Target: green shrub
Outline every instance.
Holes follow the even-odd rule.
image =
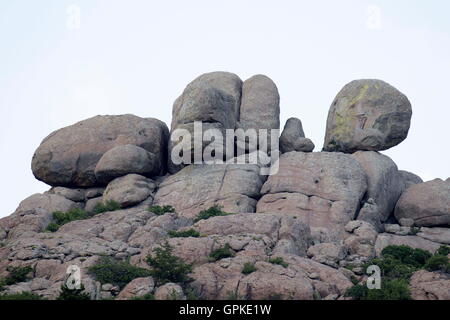
[[[385,257],[389,256],[399,261],[400,263],[409,265],[418,268],[422,267],[431,256],[430,252],[420,249],[414,249],[404,245],[402,246],[388,246],[382,250],[382,256]]]
[[[289,267],[288,266],[288,263],[285,262],[282,257],[274,257],[276,258],[271,258],[269,259],[269,263],[280,265],[284,267],[285,268]]]
[[[257,269],[254,265],[254,264],[248,262],[246,263],[245,263],[243,268],[242,271],[243,274],[246,275],[250,274],[256,271],[257,271]]]
[[[345,296],[351,297],[355,300],[410,300],[411,298],[408,286],[408,281],[404,279],[391,279],[387,280],[383,280],[381,284],[381,289],[368,289],[367,286],[361,285],[356,285],[352,287],[347,290]]]
[[[194,221],[195,222],[197,222],[201,220],[205,220],[214,217],[219,216],[223,216],[230,215],[230,213],[223,212],[221,209],[223,208],[221,207],[216,205],[206,210],[202,210],[197,216]]]
[[[168,213],[174,213],[175,211],[175,210],[172,206],[168,205],[164,205],[166,206],[152,206],[147,210],[159,216]]]
[[[94,265],[88,268],[88,273],[92,275],[96,280],[103,284],[112,284],[118,286],[122,289],[126,285],[133,280],[137,278],[143,277],[147,277],[151,275],[149,270],[135,266],[131,265],[128,261],[123,261],[119,260],[109,257],[101,257],[98,262]]]
[[[21,292],[23,293],[15,294],[0,295],[0,300],[42,300],[42,297],[34,293],[28,292]]]
[[[442,255],[446,256],[450,254],[450,246],[442,245],[436,252],[437,255]]]
[[[113,200],[107,200],[105,203],[101,202],[96,205],[95,206],[93,210],[93,215],[100,214],[106,212],[116,211],[121,209],[121,207],[119,203]]]
[[[146,261],[151,268],[150,274],[154,279],[158,286],[169,282],[178,283],[185,285],[193,280],[188,275],[192,270],[192,266],[183,262],[183,260],[173,254],[173,249],[167,241],[160,247],[158,247],[153,250],[153,256],[148,256]]]
[[[170,230],[168,233],[169,237],[174,238],[183,238],[192,237],[196,238],[200,237],[200,233],[193,229],[188,229],[190,230],[180,231]]]
[[[220,260],[226,258],[230,257],[234,257],[235,255],[234,251],[231,248],[230,244],[228,243],[222,247],[217,249],[210,253],[209,258],[210,261],[212,262]]]
[[[28,274],[32,272],[33,272],[33,268],[29,266],[25,267],[13,267],[6,269],[9,273],[9,275],[0,281],[0,287],[13,285],[28,280]]]
[[[448,257],[443,255],[436,254],[427,261],[425,265],[425,269],[429,271],[441,271],[448,272],[449,269],[450,271],[450,265]]]
[[[138,297],[134,297],[130,300],[155,300],[155,298],[153,294],[146,294],[143,296]]]
[[[56,300],[90,300],[90,296],[88,293],[84,292],[84,287],[81,283],[81,285],[80,289],[69,289],[65,284],[61,286],[61,290],[59,295]]]

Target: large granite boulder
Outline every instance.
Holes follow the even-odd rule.
[[[376,151],[386,150],[401,143],[408,135],[412,113],[411,105],[407,97],[389,84],[380,80],[356,80],[346,85],[338,94],[331,105],[328,116],[326,133],[323,151],[337,151],[351,153],[361,150]]]
[[[215,205],[223,206],[223,211],[237,213],[255,212],[255,209],[260,190],[266,178],[260,174],[260,166],[255,164],[243,164],[209,165],[206,164],[202,165],[191,165],[184,168],[176,174],[167,177],[160,185],[155,197],[155,205],[170,205],[174,207],[178,213],[183,216],[193,218],[202,210],[207,209]]]
[[[269,177],[261,190],[262,197],[257,203],[257,213],[274,213],[279,212],[295,214],[304,219],[310,226],[315,240],[322,242],[332,242],[341,238],[344,232],[344,226],[350,221],[354,219],[361,201],[367,189],[366,175],[360,164],[352,156],[339,153],[310,153],[293,152],[284,154],[280,157],[278,173]]]
[[[120,115],[116,116],[97,116],[77,123],[54,132],[45,138],[34,154],[32,162],[32,169],[36,178],[52,186],[85,187],[95,186],[99,184],[94,171],[98,162],[106,152],[117,146],[130,144],[143,148],[154,156],[155,172],[162,173],[164,172],[167,151],[168,129],[164,123],[156,119],[150,118],[142,118],[132,115]]]
[[[431,227],[436,226],[450,226],[450,182],[439,179],[435,179],[435,180],[419,184],[413,185],[404,192],[399,199],[395,209],[395,216],[399,221],[402,219],[410,219],[414,220],[414,225],[419,226]]]
[[[193,156],[194,148],[194,122],[202,122],[202,132],[209,129],[216,129],[224,134],[224,129],[235,129],[239,118],[241,99],[242,81],[237,75],[226,72],[212,72],[200,76],[190,83],[185,89],[182,94],[174,103],[172,114],[171,135],[174,135],[175,130],[180,129],[187,130],[191,136],[191,140],[183,139],[180,141],[169,141],[169,171],[172,173],[179,171],[183,166],[191,163],[174,164],[172,160],[171,153],[174,147],[181,143],[184,150],[189,150]],[[202,150],[206,145],[206,143],[202,143]]]
[[[352,155],[360,164],[366,173],[368,186],[366,196],[366,198],[373,200],[377,206],[379,213],[379,218],[380,222],[386,221],[393,212],[396,204],[404,189],[404,182],[395,163],[388,157],[377,152],[358,151]]]
[[[155,155],[140,147],[133,145],[120,145],[106,152],[100,159],[95,168],[95,176],[100,183],[107,183],[116,178],[124,176],[128,174],[138,174],[150,177],[160,173],[159,160]]]
[[[287,121],[280,137],[279,144],[280,149],[281,153],[286,153],[294,151],[303,152],[312,152],[315,147],[314,143],[309,139],[305,137],[301,120],[296,118],[291,118],[287,120]]]
[[[261,129],[280,129],[280,121],[279,117],[280,113],[280,97],[275,83],[269,78],[263,75],[255,75],[243,83],[242,92],[242,97],[238,127],[245,130],[252,129],[258,130]],[[268,151],[270,151],[271,131],[268,131],[267,139],[268,147]]]

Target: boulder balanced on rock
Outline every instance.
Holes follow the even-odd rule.
[[[323,150],[350,153],[361,150],[376,151],[386,150],[401,143],[408,135],[412,113],[411,105],[407,97],[389,84],[380,80],[356,80],[346,85],[338,94],[331,105],[328,116],[325,140]]]
[[[283,131],[280,137],[280,142],[279,144],[281,153],[285,153],[293,151],[304,152],[312,152],[315,147],[314,143],[309,139],[305,137],[301,120],[296,118],[289,118],[286,123]]]

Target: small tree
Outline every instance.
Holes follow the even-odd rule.
[[[79,289],[69,289],[66,284],[65,284],[61,286],[61,291],[58,297],[57,296],[57,300],[90,300],[90,296],[88,293],[84,292],[84,287],[82,283]]]
[[[173,249],[167,241],[165,243],[153,250],[154,255],[147,257],[146,261],[151,268],[150,273],[158,285],[164,284],[170,282],[179,283],[185,285],[193,280],[188,275],[192,270],[192,265],[184,263],[183,260],[173,254]]]

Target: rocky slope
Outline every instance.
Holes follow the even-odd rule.
[[[279,139],[281,154],[278,174],[266,176],[260,174],[261,164],[173,164],[169,155],[176,143],[171,142],[168,126],[159,120],[128,115],[94,117],[54,132],[44,139],[31,160],[34,177],[52,186],[46,193],[33,195],[21,202],[14,213],[0,220],[0,278],[5,278],[16,267],[32,267],[25,278],[3,286],[3,294],[32,292],[48,299],[56,299],[66,279],[69,265],[81,268],[81,280],[91,299],[126,299],[151,295],[158,299],[185,298],[188,292],[204,299],[244,298],[249,299],[346,299],[343,294],[357,281],[364,281],[366,277],[361,266],[391,245],[405,245],[434,252],[443,245],[450,245],[450,180],[423,181],[414,174],[399,170],[393,160],[378,152],[396,146],[407,137],[412,114],[411,105],[405,95],[386,83],[378,80],[358,80],[346,85],[333,102],[329,112],[323,152],[312,152],[315,143],[305,137],[301,120],[289,118]],[[174,104],[171,131],[182,128],[192,131],[194,121],[204,121],[206,128],[227,129],[279,129],[280,99],[276,85],[267,77],[258,75],[244,81],[232,73],[215,72],[201,76],[190,83]],[[100,281],[89,270],[105,255],[151,271],[147,258],[166,241],[173,249],[173,254],[191,266],[190,284],[160,283],[151,276],[138,277],[122,287]],[[410,279],[411,297],[418,299],[450,299],[450,276],[442,272],[417,271]],[[97,212],[51,228],[58,221],[54,212]],[[198,221],[197,214],[217,206],[229,214]],[[230,253],[212,261],[215,252],[225,248]],[[173,237],[175,231],[192,233],[191,237]],[[169,206],[164,214],[148,208]]]

